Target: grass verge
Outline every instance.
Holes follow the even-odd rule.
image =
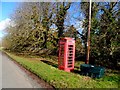
[[[18,56],[17,55],[6,52],[4,52],[8,55],[14,60],[20,64],[25,68],[32,72],[44,80],[49,83],[56,88],[118,88],[120,79],[119,80],[119,75],[115,74],[114,74],[107,76],[104,77],[100,79],[93,79],[89,77],[79,75],[79,74],[70,73],[62,71],[63,70],[58,70],[58,69],[41,61],[33,59],[31,61],[31,59],[26,57]]]

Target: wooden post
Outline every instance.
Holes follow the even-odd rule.
[[[87,55],[86,62],[84,63],[88,64],[89,63],[89,59],[90,49],[90,34],[91,22],[91,3],[92,5],[91,1],[93,0],[88,0],[90,1],[89,8],[89,21],[88,30],[87,43]]]

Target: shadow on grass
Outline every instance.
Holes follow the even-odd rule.
[[[80,74],[80,71],[78,70],[73,70],[75,71],[71,71],[76,74]]]
[[[73,73],[80,74],[81,73],[79,69],[81,69],[77,66],[76,65],[73,72],[72,70]]]
[[[106,70],[107,75],[108,74],[112,74],[110,73],[114,74],[118,74],[119,75],[120,74],[120,70]]]
[[[56,68],[58,68],[58,65],[53,63],[54,62],[52,62],[45,60],[40,60],[43,62]]]
[[[40,60],[43,62],[56,68],[58,68],[58,65],[52,62],[45,60]],[[79,69],[80,68],[75,66],[76,69],[73,71],[71,72],[73,73],[80,74],[81,73]]]

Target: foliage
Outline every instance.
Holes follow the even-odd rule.
[[[15,25],[11,26],[6,29],[6,35],[3,39],[3,45],[5,48],[15,52],[23,52],[48,55],[52,54],[53,55],[57,55],[58,51],[58,41],[60,37],[70,37],[75,38],[76,42],[76,58],[78,61],[81,60],[86,59],[86,48],[88,24],[89,11],[89,3],[87,2],[80,2],[76,3],[72,2],[30,2],[26,3],[22,3],[16,10],[13,14],[11,18]],[[102,65],[107,67],[116,69],[120,66],[119,64],[120,60],[118,56],[120,52],[119,48],[120,44],[119,45],[120,37],[119,35],[120,31],[120,3],[119,1],[117,2],[93,2],[92,5],[91,31],[90,56],[90,63],[93,64]],[[80,13],[80,16],[76,18],[72,17],[69,17],[69,19],[67,19],[69,15],[73,13],[72,7],[78,5],[76,4],[80,4],[79,7],[75,7],[77,13]],[[80,32],[76,25],[71,24],[67,26],[66,23],[68,24],[73,21],[74,19],[74,22],[82,22],[81,24],[82,28],[82,32]],[[78,16],[78,15],[74,13],[75,14],[70,16]],[[77,9],[81,9],[78,12]]]
[[[116,68],[118,65],[119,60],[116,58],[112,56],[114,56],[113,53],[119,50],[116,49],[119,49],[119,35],[118,35],[120,27],[117,26],[119,22],[119,16],[118,18],[120,7],[118,7],[118,6],[120,2],[113,2],[107,3],[109,2],[99,3],[94,3],[96,2],[92,3],[92,12],[91,29],[91,50],[90,57],[91,55],[90,62],[90,63],[95,64],[97,64],[105,66],[111,68]],[[84,28],[83,33],[84,37],[82,37],[83,42],[84,40],[84,44],[86,47],[87,30],[88,18],[89,15],[87,10],[88,8],[88,4],[90,3],[82,3],[81,8],[85,17],[83,27]],[[103,64],[106,63],[108,64]]]

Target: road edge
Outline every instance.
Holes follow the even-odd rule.
[[[49,88],[47,89],[55,90],[55,87],[46,82],[41,78],[37,76],[37,75],[25,68],[25,67],[21,65],[11,57],[5,52],[7,51],[1,51],[1,53],[5,55],[9,58],[12,60],[10,61],[12,61],[23,71],[30,77],[34,80],[36,80],[38,84],[39,84],[43,87],[41,88]]]

